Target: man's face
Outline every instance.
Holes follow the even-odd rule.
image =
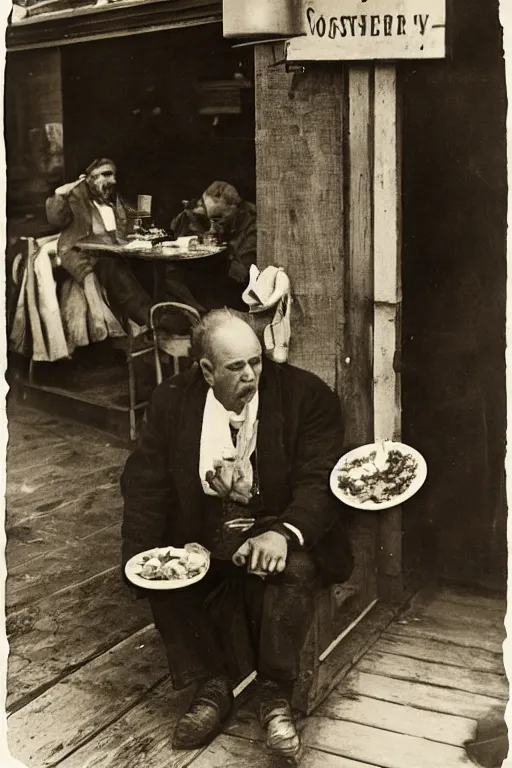
[[[103,202],[109,202],[113,198],[116,186],[116,172],[114,167],[110,164],[104,164],[94,169],[87,177],[86,181],[93,196]]]
[[[190,222],[191,230],[201,234],[207,231],[210,226],[205,206],[201,197],[198,200],[194,201],[188,206],[185,209]]]
[[[249,326],[241,320],[234,320],[217,330],[212,341],[212,352],[209,360],[200,361],[206,381],[212,388],[217,399],[227,410],[240,413],[248,402],[253,398],[258,388],[262,367],[262,353],[261,346],[257,338]]]
[[[236,205],[226,203],[223,199],[214,199],[205,194],[203,197],[204,206],[211,225],[211,231],[217,235],[220,236],[229,231],[236,215],[237,209]]]

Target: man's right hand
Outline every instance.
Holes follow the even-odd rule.
[[[237,566],[247,565],[248,573],[263,576],[282,573],[286,566],[288,551],[288,543],[286,537],[280,533],[270,530],[262,534],[246,540],[239,548],[233,557],[233,561]]]
[[[82,174],[76,181],[70,182],[66,184],[62,185],[55,190],[55,194],[62,196],[66,196],[77,186],[85,179],[85,175]]]

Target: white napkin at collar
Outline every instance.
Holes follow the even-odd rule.
[[[283,269],[271,265],[261,272],[256,265],[251,265],[248,285],[242,296],[243,300],[249,307],[249,314],[256,314],[268,312],[275,308],[273,319],[269,323],[264,329],[263,340],[267,356],[275,362],[282,363],[287,361],[288,357],[291,334],[291,324],[290,320],[291,306],[291,287],[289,278]]]
[[[257,391],[252,399],[245,407],[243,413],[244,418],[238,431],[236,449],[233,445],[230,427],[231,419],[235,422],[240,422],[240,416],[227,411],[215,397],[211,387],[207,394],[203,416],[200,446],[199,473],[202,486],[204,493],[211,496],[217,495],[206,480],[206,473],[214,468],[214,462],[223,459],[229,455],[234,457],[236,463],[244,473],[245,481],[251,488],[253,481],[253,470],[250,458],[256,447],[257,436],[259,397]]]

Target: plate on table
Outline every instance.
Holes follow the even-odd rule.
[[[195,248],[189,249],[184,249],[172,242],[164,242],[154,246],[153,250],[161,253],[164,255],[175,256],[185,260],[198,259],[213,256],[223,252],[226,249],[218,245],[218,247],[199,244]]]
[[[400,442],[384,440],[359,447],[342,456],[331,472],[330,485],[333,494],[347,505],[364,510],[376,511],[390,508],[401,504],[414,495],[424,484],[427,474],[427,465],[422,455],[413,448]]]
[[[180,589],[196,583],[203,579],[210,567],[210,553],[199,544],[191,543],[182,548],[168,547],[155,548],[140,553],[131,558],[125,565],[125,573],[128,579],[135,585],[146,589],[161,590]]]

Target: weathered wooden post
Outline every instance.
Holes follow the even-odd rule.
[[[373,370],[374,440],[401,439],[401,409],[400,380],[394,364],[401,340],[400,312],[401,302],[401,203],[400,186],[401,174],[400,121],[399,97],[397,93],[397,72],[394,63],[375,66],[374,114],[374,150],[373,193],[374,223],[373,232],[374,250],[373,267],[374,281],[373,354]],[[402,515],[400,506],[379,513],[378,575],[379,595],[383,600],[398,601],[403,595],[402,558]]]

